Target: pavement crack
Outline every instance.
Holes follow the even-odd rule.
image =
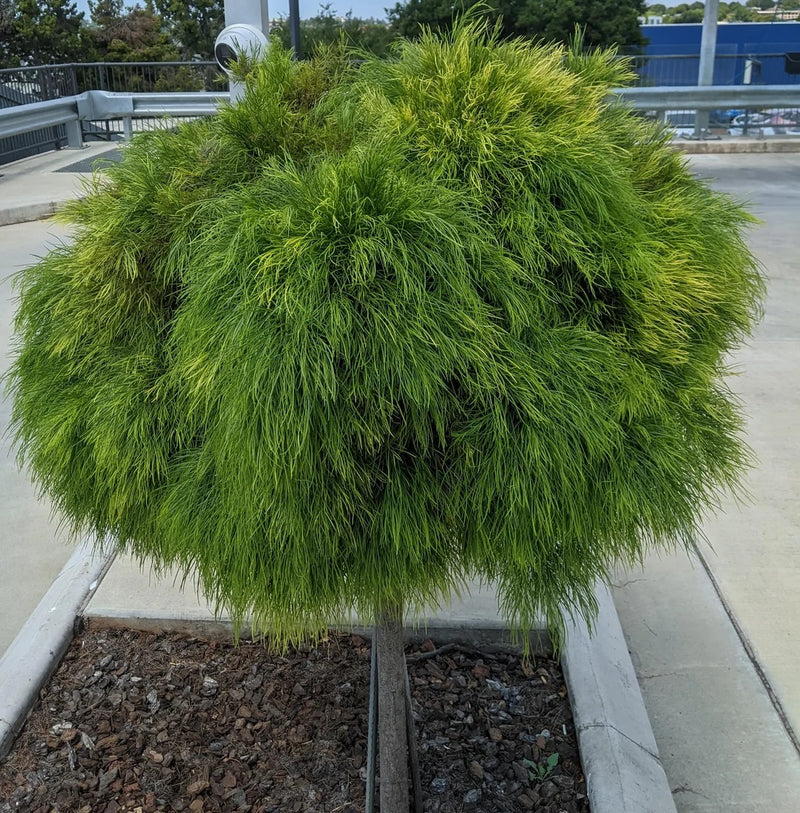
[[[638,578],[634,579],[629,579],[624,581],[618,582],[611,582],[611,586],[616,589],[622,589],[632,584],[633,584],[647,580],[644,578]]]
[[[700,796],[702,798],[710,800],[710,797],[704,794],[689,787],[680,785],[670,790],[673,795],[680,793],[689,793]]]
[[[649,680],[657,678],[670,677],[677,676],[681,674],[680,672],[676,671],[671,671],[673,672],[668,672],[638,675],[638,679],[641,681]]]
[[[614,725],[607,722],[598,722],[594,723],[584,724],[577,727],[578,732],[594,728],[602,728],[611,729],[646,753],[660,765],[662,764],[660,756],[644,746],[640,743],[626,734]]]

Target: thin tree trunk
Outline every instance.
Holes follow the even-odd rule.
[[[404,650],[402,612],[398,607],[391,612],[384,614],[379,620],[376,631],[378,678],[378,719],[380,770],[380,813],[409,813],[408,766],[408,748],[406,724],[405,673],[406,668]]]

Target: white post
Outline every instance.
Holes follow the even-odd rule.
[[[257,28],[269,38],[269,27],[268,0],[224,0],[225,27],[238,23],[248,24]],[[236,101],[243,93],[243,88],[240,82],[229,81],[232,102]]]
[[[752,57],[748,57],[745,61],[744,70],[743,82],[746,86],[752,84],[752,79],[753,69],[755,61]]]
[[[713,79],[716,51],[716,44],[719,0],[705,0],[704,16],[702,27],[698,80],[698,86],[709,86],[713,84]],[[695,138],[708,137],[709,121],[709,110],[696,111]]]
[[[83,144],[82,125],[80,120],[73,121],[65,122],[68,149],[82,149],[84,145]]]

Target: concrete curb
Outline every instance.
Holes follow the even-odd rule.
[[[587,789],[593,813],[675,813],[676,810],[610,592],[603,584],[596,588],[599,613],[591,635],[585,623],[567,621],[567,635],[561,658],[570,698]],[[76,621],[113,561],[113,553],[94,557],[92,544],[86,543],[75,552],[0,661],[0,759],[9,751],[41,688],[57,666],[74,633]],[[406,629],[408,637],[414,641],[429,636],[441,643],[460,642],[492,649],[511,645],[508,629],[495,624],[449,624],[439,617]],[[90,626],[176,631],[219,638],[231,636],[232,627],[226,620],[88,615]],[[532,651],[541,653],[549,642],[545,631],[532,631]],[[355,624],[355,630],[368,637],[371,632]]]
[[[47,202],[23,205],[0,210],[0,227],[39,220],[48,218],[53,216],[60,207],[72,199]]]
[[[741,138],[741,140],[695,141],[676,139],[671,142],[674,149],[689,154],[741,154],[764,153],[795,153],[800,152],[800,138],[785,138],[770,137],[766,138]]]
[[[562,656],[562,663],[568,688],[592,813],[675,813],[676,807],[658,752],[657,746],[610,591],[605,585],[598,585],[596,590],[599,612],[591,634],[584,623],[567,621],[567,634]]]
[[[115,558],[113,553],[95,554],[94,543],[90,540],[85,542],[74,552],[0,660],[0,759],[9,751],[17,734],[24,724],[41,688],[58,665],[74,634],[75,622]]]

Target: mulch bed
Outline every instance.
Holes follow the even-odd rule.
[[[333,635],[323,644],[291,651],[283,658],[254,643],[233,644],[169,634],[90,628],[76,637],[8,757],[0,765],[0,813],[149,813],[156,811],[286,813],[358,813],[364,809],[370,643],[359,635]],[[484,653],[466,648],[441,647],[429,641],[407,649],[426,810],[432,813],[526,811],[584,813],[589,810],[563,677],[557,661],[541,657],[524,664],[516,653]]]

